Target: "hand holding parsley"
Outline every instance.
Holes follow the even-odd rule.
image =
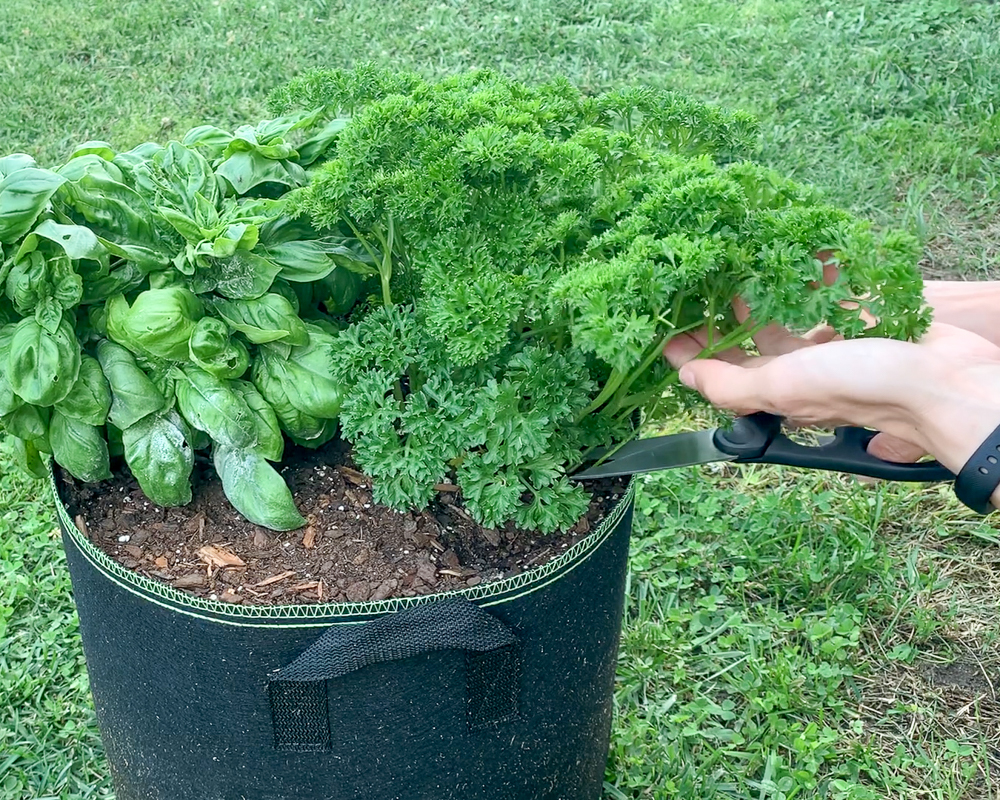
[[[816,342],[773,331],[757,343],[763,355],[753,356],[731,350],[721,358],[698,360],[690,342],[675,340],[666,348],[666,356],[680,371],[680,379],[716,405],[742,414],[764,411],[793,419],[799,423],[826,427],[845,424],[866,426],[883,432],[869,447],[871,453],[888,460],[911,461],[928,452],[956,474],[976,449],[1000,423],[1000,347],[975,334],[944,323],[934,323],[918,343],[881,339]],[[1000,489],[993,498],[1000,506]]]

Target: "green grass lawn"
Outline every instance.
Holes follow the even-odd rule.
[[[267,91],[306,69],[370,59],[435,75],[485,65],[528,79],[565,74],[589,90],[644,81],[753,111],[763,121],[761,159],[826,191],[831,198],[880,222],[907,226],[926,241],[928,275],[996,276],[1000,249],[1000,3],[947,0],[878,0],[834,3],[713,0],[451,0],[447,2],[348,0],[4,0],[0,5],[0,152],[25,151],[46,162],[65,157],[80,140],[105,138],[121,149],[202,122],[233,126],[262,116]],[[870,485],[835,476],[762,468],[718,469],[685,469],[650,479],[640,498],[617,694],[617,714],[605,799],[740,798],[755,800],[898,798],[946,800],[1000,797],[1000,542],[996,528],[961,510],[946,488]],[[111,798],[112,794],[93,718],[65,568],[43,487],[12,474],[5,444],[0,444],[0,800]]]

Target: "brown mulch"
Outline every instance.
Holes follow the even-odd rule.
[[[401,513],[372,502],[371,482],[355,468],[346,445],[338,440],[318,451],[290,448],[281,471],[309,525],[293,532],[277,533],[248,522],[231,506],[209,461],[199,458],[195,465],[193,502],[186,507],[165,509],[150,503],[126,467],[119,467],[110,481],[84,485],[61,472],[60,491],[71,517],[92,543],[128,569],[197,596],[225,602],[262,605],[381,600],[450,591],[510,577],[543,564],[564,552],[600,523],[625,491],[627,478],[587,484],[594,495],[588,514],[569,531],[545,536],[515,528],[486,529],[474,522],[463,507],[457,487],[439,486],[438,500],[425,510]]]

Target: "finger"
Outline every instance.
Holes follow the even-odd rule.
[[[768,356],[779,356],[809,346],[810,342],[794,335],[781,326],[775,323],[770,323],[754,334],[752,338],[760,354]],[[732,302],[732,307],[737,321],[741,324],[748,322],[752,323],[750,309],[742,298],[736,297]],[[733,363],[741,363],[739,360],[727,359]]]
[[[878,433],[869,444],[867,450],[870,455],[886,461],[901,463],[911,463],[917,461],[926,454],[924,449],[903,439],[883,433]]]
[[[678,368],[682,365],[701,356],[702,352],[709,346],[707,329],[703,328],[677,336],[670,340],[664,348],[663,354],[674,368]],[[751,358],[738,346],[715,354],[711,357],[735,364],[741,364]]]
[[[715,406],[731,410],[741,414],[753,413],[757,411],[774,411],[761,395],[760,389],[762,381],[758,377],[759,371],[713,359],[688,362],[680,369],[680,380],[687,386],[696,390]]]
[[[822,324],[817,326],[805,334],[802,338],[813,344],[821,344],[842,338],[833,328],[828,325]]]
[[[678,369],[685,364],[697,358],[704,348],[703,344],[698,341],[697,337],[689,334],[682,334],[671,339],[664,348],[663,354],[672,367]]]

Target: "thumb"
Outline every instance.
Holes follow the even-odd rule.
[[[761,402],[759,386],[761,382],[759,370],[745,368],[737,365],[713,359],[688,362],[680,369],[679,378],[683,384],[696,390],[715,406],[732,410],[742,414],[765,410],[767,404]]]
[[[926,454],[924,449],[905,440],[885,433],[879,433],[872,439],[867,448],[869,454],[886,461],[901,463],[908,463],[915,462]]]

